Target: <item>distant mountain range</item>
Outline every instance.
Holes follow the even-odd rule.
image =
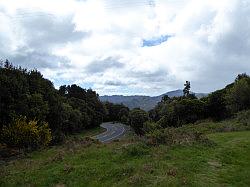
[[[123,103],[123,104],[131,109],[136,108],[140,108],[144,110],[148,111],[152,109],[156,106],[158,102],[160,102],[162,98],[164,95],[168,95],[170,97],[178,96],[182,96],[183,95],[183,91],[181,90],[174,90],[176,91],[171,91],[161,95],[157,96],[152,96],[154,97],[148,96],[136,95],[132,96],[114,95],[110,96],[104,95],[106,96],[100,96],[100,100],[103,101],[107,101],[109,102],[118,104]],[[202,93],[195,93],[196,97],[200,98],[205,96],[208,94]]]

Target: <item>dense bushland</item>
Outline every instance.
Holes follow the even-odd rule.
[[[40,72],[36,70],[29,70],[19,67],[15,67],[7,61],[0,67],[0,141],[10,146],[27,147],[37,147],[44,144],[48,144],[51,138],[47,137],[45,142],[41,142],[41,134],[38,133],[43,126],[48,123],[49,132],[52,136],[52,142],[54,143],[62,141],[65,135],[81,131],[81,130],[98,126],[103,120],[107,112],[104,105],[100,101],[97,93],[90,89],[86,90],[76,85],[66,86],[67,85],[61,86],[59,90],[55,89],[52,82],[44,78]],[[29,134],[28,138],[25,134]],[[29,140],[24,139],[29,138]]]

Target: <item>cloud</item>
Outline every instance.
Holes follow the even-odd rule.
[[[122,81],[117,80],[119,81],[115,80],[107,80],[109,81],[105,81],[104,85],[113,86],[127,86],[127,84],[122,82]]]
[[[97,73],[102,73],[109,69],[123,68],[124,66],[125,65],[120,62],[119,63],[119,58],[117,57],[107,57],[107,58],[100,60],[96,60],[92,62],[88,65],[86,66],[85,71],[88,73],[94,74]]]
[[[39,50],[47,50],[59,45],[65,45],[66,43],[73,42],[80,40],[88,35],[90,33],[77,31],[76,32],[75,27],[76,27],[72,20],[73,19],[71,15],[62,17],[57,17],[48,15],[44,14],[46,15],[36,17],[36,16],[29,18],[31,17],[21,19],[19,23],[19,28],[22,30],[23,34],[24,41],[26,46],[31,48],[35,48]]]
[[[70,66],[70,61],[68,57],[64,56],[59,56],[53,53],[53,52],[57,47],[61,47],[69,43],[73,43],[80,40],[89,35],[89,32],[76,31],[75,25],[72,21],[72,15],[70,15],[59,17],[46,13],[47,12],[29,14],[31,13],[25,13],[24,9],[17,9],[15,16],[17,16],[9,20],[9,24],[13,24],[15,26],[7,32],[3,34],[9,36],[10,40],[6,37],[3,36],[3,38],[7,38],[3,40],[1,45],[7,47],[8,51],[5,50],[5,48],[0,49],[0,54],[3,58],[7,58],[13,63],[28,68],[48,69],[69,68]],[[5,11],[4,15],[8,18]],[[9,26],[7,24],[7,29]]]
[[[18,66],[19,64],[20,66],[32,69],[36,68],[37,69],[49,69],[56,70],[61,67],[66,68],[70,68],[70,61],[67,59],[63,57],[58,56],[49,54],[50,53],[36,52],[38,51],[28,52],[23,52],[26,50],[20,50],[20,52],[10,57],[9,60],[12,62],[18,62]]]
[[[48,78],[52,79],[57,87],[61,84],[76,83],[84,87],[91,87],[101,94],[134,94],[157,95],[175,89],[183,88],[183,83],[187,80],[191,81],[191,89],[196,92],[209,92],[223,87],[234,79],[237,74],[243,72],[250,73],[250,39],[249,30],[250,2],[238,0],[227,1],[207,0],[168,1],[132,0],[119,1],[113,0],[67,0],[63,1],[57,0],[29,1],[29,0],[0,1],[0,23],[1,27],[0,38],[0,54],[0,58],[8,58],[16,64],[31,68],[36,67]]]

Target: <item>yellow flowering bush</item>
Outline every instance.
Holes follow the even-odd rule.
[[[42,122],[38,125],[38,121],[34,120],[29,121],[24,117],[18,117],[14,122],[7,126],[3,126],[2,133],[1,141],[9,146],[13,147],[26,148],[31,148],[33,149],[38,147],[45,146],[49,144],[52,138],[50,129],[48,125],[48,123]]]

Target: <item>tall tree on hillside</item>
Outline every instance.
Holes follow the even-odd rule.
[[[250,76],[245,73],[241,73],[243,74],[238,74],[237,78],[236,76],[235,82],[236,82],[244,78],[250,78]]]
[[[185,81],[187,82],[183,85],[185,86],[183,90],[183,94],[186,98],[187,97],[190,95],[190,90],[191,86],[190,85],[190,81]]]

